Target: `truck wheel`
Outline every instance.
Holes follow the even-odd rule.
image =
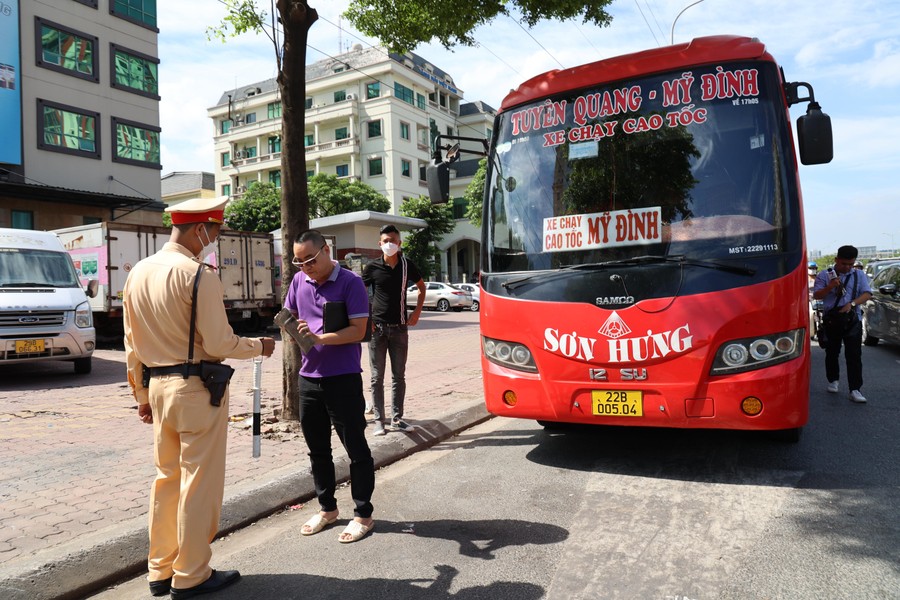
[[[92,366],[91,357],[84,358],[74,359],[74,370],[76,374],[87,374],[91,372]]]

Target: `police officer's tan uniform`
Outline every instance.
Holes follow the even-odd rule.
[[[149,582],[171,579],[172,588],[185,589],[202,584],[210,578],[211,541],[217,532],[224,486],[228,401],[227,391],[219,407],[210,405],[210,395],[198,376],[183,378],[181,374],[158,375],[151,378],[149,388],[142,386],[142,366],[159,367],[182,364],[187,361],[193,284],[200,262],[184,245],[169,241],[155,254],[137,263],[128,276],[123,295],[125,344],[129,383],[139,404],[149,404],[152,410],[155,462],[158,474],[152,486],[149,520]],[[201,274],[197,299],[196,328],[193,361],[256,357],[263,353],[263,339],[237,337],[228,323],[223,302],[223,286],[214,269],[209,266]],[[166,209],[173,214],[173,223],[222,222],[225,199],[197,199]]]

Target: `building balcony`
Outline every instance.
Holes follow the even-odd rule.
[[[331,140],[311,145],[306,147],[306,156],[307,160],[318,160],[347,155],[359,152],[360,138],[356,136],[339,140]]]

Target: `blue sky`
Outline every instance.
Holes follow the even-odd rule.
[[[706,35],[734,34],[758,37],[781,64],[788,80],[810,82],[824,111],[832,117],[836,158],[829,164],[801,168],[809,249],[831,253],[843,243],[881,248],[900,247],[900,73],[900,2],[865,0],[744,0],[705,0],[683,12],[674,25],[675,43]],[[526,33],[515,20],[504,16],[473,33],[481,47],[459,47],[450,52],[438,44],[420,45],[415,52],[451,75],[467,101],[482,100],[497,108],[508,91],[530,77],[552,69],[567,67],[670,43],[674,18],[694,0],[615,0],[608,9],[614,20],[610,27],[600,28],[575,22],[544,22]],[[225,90],[275,76],[274,48],[267,38],[247,35],[223,43],[207,40],[206,27],[220,21],[226,8],[217,0],[158,0],[163,173],[196,170],[214,171],[213,126],[206,112]],[[308,63],[338,54],[353,44],[377,44],[376,40],[364,38],[339,16],[348,6],[348,0],[310,0],[321,17],[309,33]],[[804,103],[790,109],[794,121],[807,110]]]

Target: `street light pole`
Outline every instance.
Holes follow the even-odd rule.
[[[883,233],[883,235],[890,237],[891,241],[891,248],[890,250],[892,255],[897,253],[896,252],[896,248],[894,244],[894,234],[892,233]]]

